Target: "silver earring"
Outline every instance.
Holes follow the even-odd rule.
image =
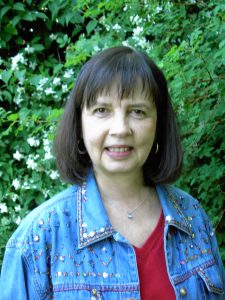
[[[156,149],[154,153],[157,154],[159,149],[159,146],[157,142],[156,145]]]
[[[87,151],[83,142],[84,141],[80,139],[79,141],[78,139],[78,147],[77,145],[78,152],[80,155],[84,155],[87,154]]]

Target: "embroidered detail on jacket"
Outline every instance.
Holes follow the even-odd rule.
[[[165,189],[166,193],[168,198],[172,203],[177,212],[180,217],[182,221],[180,222],[172,218],[170,217],[172,216],[166,216],[166,223],[171,224],[173,224],[179,228],[183,229],[186,232],[190,235],[193,236],[193,234],[194,234],[190,223],[185,216],[182,211],[180,207],[176,197],[171,193],[169,191],[166,187]],[[181,201],[183,197],[181,195],[180,197]]]
[[[215,261],[216,260],[212,259],[210,260],[205,263],[201,264],[201,265],[190,270],[186,272],[181,275],[176,276],[173,280],[175,285],[176,285],[186,280],[192,276],[196,274],[202,269],[202,270],[214,265],[215,265]]]
[[[86,191],[86,183],[85,183],[78,189],[77,194],[77,203],[78,215],[79,235],[80,240],[79,247],[80,248],[82,248],[95,241],[107,238],[107,237],[111,236],[114,231],[113,227],[110,224],[92,231],[88,232],[87,223],[83,222],[82,213],[82,201],[89,201],[87,200]]]
[[[94,287],[97,291],[104,292],[119,292],[117,293],[124,292],[139,292],[139,286],[138,284],[126,285],[98,285],[80,284],[64,284],[60,285],[57,285],[53,286],[53,292],[75,291],[81,291],[85,290],[88,291],[92,291]]]

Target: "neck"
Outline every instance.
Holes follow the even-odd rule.
[[[102,197],[104,202],[112,201],[116,201],[133,202],[132,200],[140,197],[142,192],[146,188],[144,183],[143,174],[117,174],[113,175],[103,174],[95,171],[95,177]]]

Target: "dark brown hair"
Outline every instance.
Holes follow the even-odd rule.
[[[157,124],[155,142],[149,155],[143,167],[146,184],[169,183],[177,179],[180,174],[182,163],[182,153],[179,135],[165,77],[163,73],[149,57],[144,53],[129,47],[121,46],[110,48],[94,56],[82,67],[68,101],[65,107],[65,111],[61,120],[55,142],[55,152],[57,165],[60,173],[63,179],[72,183],[81,184],[85,178],[87,171],[91,166],[91,162],[88,154],[77,150],[84,146],[82,139],[81,117],[83,105],[90,107],[95,101],[97,96],[103,92],[110,89],[111,85],[116,80],[118,88],[118,93],[121,100],[126,97],[132,94],[137,84],[138,80],[141,80],[143,91],[149,96],[153,97],[157,110]],[[157,154],[156,152],[156,142],[159,146]]]

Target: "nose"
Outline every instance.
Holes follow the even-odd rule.
[[[117,113],[115,113],[114,116],[111,121],[109,133],[110,135],[114,135],[123,136],[130,135],[132,132],[131,127],[130,129],[129,121],[125,114],[124,114],[121,112]]]

